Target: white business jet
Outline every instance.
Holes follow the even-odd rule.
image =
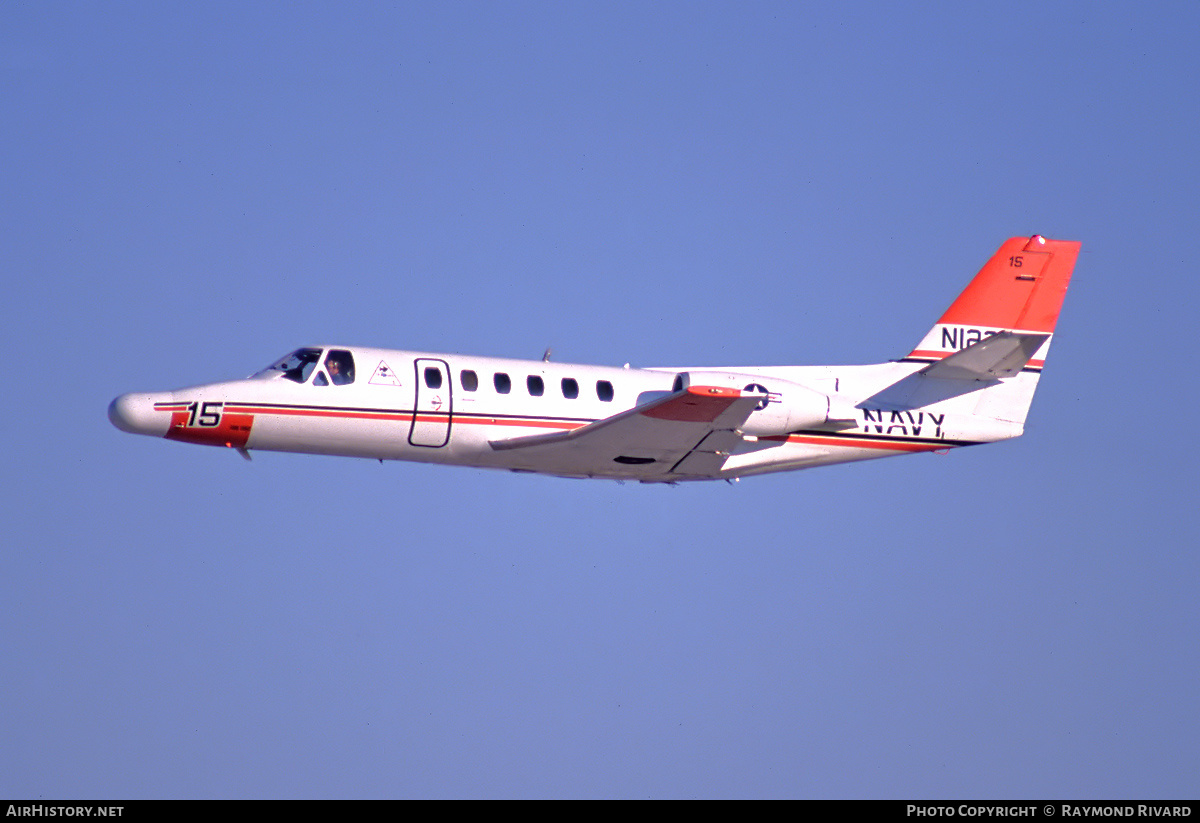
[[[663,482],[722,479],[992,442],[1020,436],[1081,244],[1036,236],[1007,240],[912,352],[898,360],[875,365],[708,368],[617,368],[343,346],[311,346],[298,349],[248,378],[164,392],[121,394],[109,406],[110,421],[122,431],[234,449],[249,459],[251,450],[280,451],[440,463],[574,477]]]

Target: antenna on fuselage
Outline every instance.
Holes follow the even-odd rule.
[[[542,357],[542,362],[549,362],[552,352],[552,348],[547,346]]]

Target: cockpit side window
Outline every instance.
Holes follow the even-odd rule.
[[[328,373],[330,381],[335,385],[346,385],[354,382],[354,361],[351,352],[343,350],[330,349],[324,361],[325,369]]]
[[[284,378],[299,383],[306,382],[320,359],[322,349],[312,348],[303,348],[295,351],[255,375],[257,377],[281,373]]]

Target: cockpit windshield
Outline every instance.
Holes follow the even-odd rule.
[[[350,351],[342,349],[329,349],[322,363],[322,348],[303,348],[295,351],[268,367],[256,373],[252,377],[269,379],[280,377],[302,384],[307,383],[315,370],[316,374],[312,381],[313,385],[321,386],[334,385],[346,385],[354,382],[355,372],[353,355]]]
[[[320,360],[322,350],[318,348],[303,348],[295,351],[268,367],[256,373],[253,377],[269,377],[281,373],[283,377],[298,383],[305,383]]]

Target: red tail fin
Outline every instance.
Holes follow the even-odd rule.
[[[1031,238],[1012,238],[1004,243],[942,316],[909,357],[924,360],[937,360],[999,331],[1053,333],[1081,244],[1077,242],[1050,240],[1036,235]]]

